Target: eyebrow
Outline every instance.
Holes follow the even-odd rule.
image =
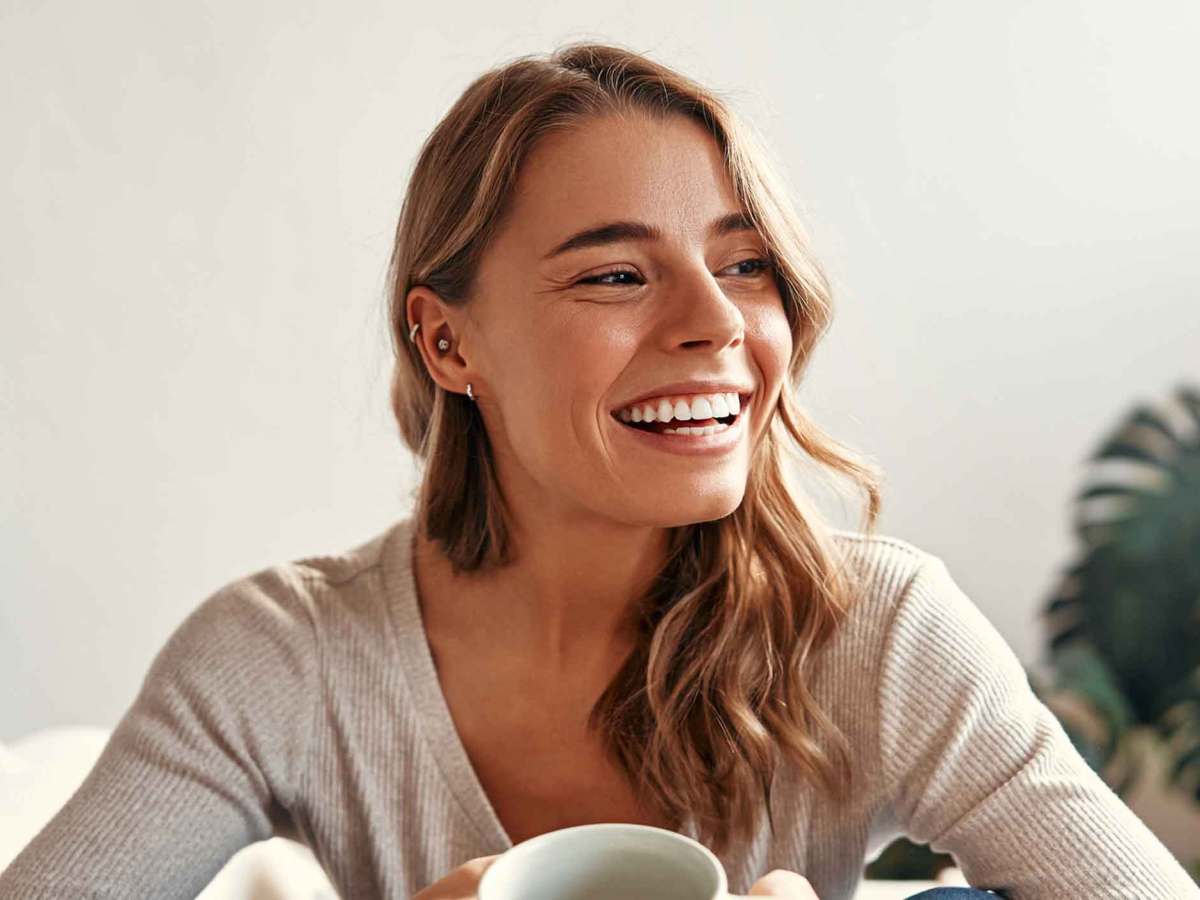
[[[626,220],[607,223],[580,231],[563,241],[546,254],[542,259],[548,259],[571,251],[624,241],[657,240],[663,238],[663,232],[657,227],[643,222]],[[734,212],[722,216],[712,221],[708,228],[708,239],[739,231],[759,231],[751,216],[745,212]]]

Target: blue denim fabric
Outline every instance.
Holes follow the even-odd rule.
[[[947,886],[928,889],[911,896],[906,900],[994,900],[998,895],[992,892],[975,888],[956,886]]]

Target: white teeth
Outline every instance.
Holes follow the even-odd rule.
[[[660,422],[702,420],[713,418],[722,418],[740,413],[740,397],[735,391],[708,395],[701,395],[673,401],[666,398],[629,406],[617,412],[617,416],[623,423]]]
[[[728,424],[720,423],[707,426],[683,426],[676,428],[668,428],[664,429],[664,433],[672,434],[709,435],[713,434],[726,430],[730,427]]]

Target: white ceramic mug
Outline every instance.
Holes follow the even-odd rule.
[[[682,834],[651,826],[621,823],[599,823],[554,830],[523,841],[499,856],[486,870],[477,888],[478,900],[630,900],[634,898],[653,898],[657,900],[726,900],[727,876],[718,858],[707,847]]]

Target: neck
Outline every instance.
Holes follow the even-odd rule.
[[[662,568],[668,532],[665,528],[613,522],[582,511],[548,514],[544,506],[536,515],[514,515],[510,521],[515,561],[506,567],[454,576],[438,546],[419,537],[415,549],[419,578],[442,598],[434,615],[443,631],[477,647],[503,647],[506,656],[533,661],[540,671],[579,673],[582,668],[609,667],[614,656],[623,658],[633,644],[636,628],[636,604]]]

